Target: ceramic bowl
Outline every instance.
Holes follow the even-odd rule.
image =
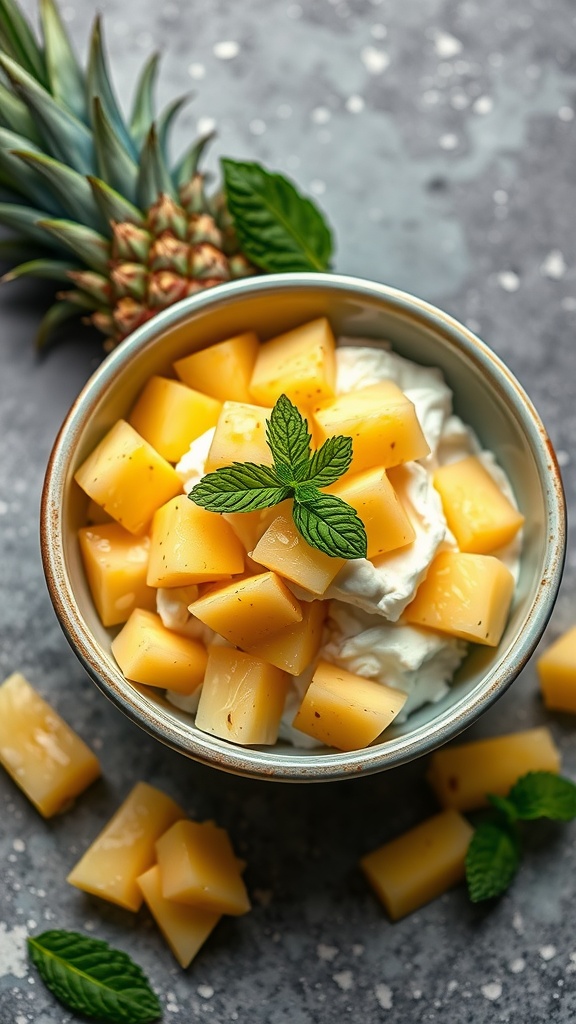
[[[511,373],[486,345],[451,317],[418,298],[375,283],[335,275],[293,274],[248,279],[209,290],[172,306],[139,329],[104,361],[76,400],[59,433],[48,466],[42,503],[41,534],[44,566],[51,597],[65,635],[97,686],[135,723],[167,745],[189,757],[225,771],[255,777],[291,781],[324,781],[359,776],[388,769],[435,749],[470,725],[509,687],[534,651],[551,613],[560,582],[565,548],[565,510],[560,476],[550,442],[533,405]],[[101,626],[88,591],[77,540],[77,530],[85,521],[87,499],[73,479],[76,469],[115,421],[126,413],[151,374],[170,372],[171,362],[187,353],[249,329],[255,329],[263,340],[320,315],[328,316],[336,333],[370,338],[375,346],[386,338],[400,354],[420,363],[441,367],[454,393],[455,412],[474,428],[486,448],[493,450],[509,477],[526,520],[520,576],[508,624],[498,648],[472,648],[446,697],[413,713],[403,725],[390,728],[369,748],[347,753],[324,750],[300,750],[283,743],[267,748],[242,748],[196,730],[192,718],[168,703],[158,691],[133,685],[123,677],[110,653],[111,632]]]

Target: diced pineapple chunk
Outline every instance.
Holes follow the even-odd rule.
[[[296,406],[306,408],[320,400],[333,396],[335,392],[335,341],[329,322],[326,318],[319,318],[272,339],[260,346],[250,384],[250,391],[253,399],[260,404],[272,406],[281,394],[286,394]]]
[[[132,682],[174,691],[187,695],[192,694],[202,682],[207,660],[207,652],[203,645],[194,639],[177,634],[165,628],[159,616],[137,608],[112,642],[112,652],[123,674]]]
[[[0,763],[40,813],[47,818],[67,809],[74,799],[101,775],[99,760],[81,739],[36,691],[20,673],[13,673],[0,687]]]
[[[292,504],[291,500],[286,500],[273,507],[244,513],[224,513],[222,517],[231,526],[247,553],[252,552],[262,536],[276,517],[285,511],[290,511]]]
[[[148,380],[129,417],[129,422],[154,448],[168,462],[178,462],[193,441],[216,424],[222,408],[221,402],[177,381],[154,375]]]
[[[446,551],[437,555],[411,604],[406,608],[403,617],[407,622],[444,632],[470,641],[489,646],[496,646],[500,641],[507,619],[515,584],[511,573],[503,563],[493,556]]]
[[[540,682],[540,686],[545,705],[550,709],[571,712],[576,712],[576,625],[550,645],[538,659],[536,664]]]
[[[156,509],[181,491],[182,483],[175,471],[135,429],[123,420],[119,420],[92,452],[75,474],[75,479],[81,488],[108,513],[131,533],[141,533],[148,525]]]
[[[250,649],[249,653],[293,675],[300,675],[313,660],[321,646],[323,626],[326,614],[326,602],[313,600],[302,602],[302,622],[285,627],[277,633]]]
[[[294,727],[327,745],[345,751],[355,750],[368,746],[388,727],[403,707],[407,697],[404,692],[348,672],[322,660],[318,666],[293,723]]]
[[[266,424],[272,409],[244,403],[226,401],[223,406],[205,464],[205,473],[211,472],[223,466],[228,466],[235,462],[251,462],[259,464],[271,465],[273,460],[271,451],[266,442]]]
[[[526,731],[449,746],[433,753],[427,777],[441,805],[463,811],[468,811],[487,806],[487,793],[505,797],[511,788],[522,775],[532,771],[545,771],[558,773],[560,769],[560,754],[548,729],[537,728]]]
[[[363,857],[359,863],[368,881],[382,902],[391,919],[396,920],[410,913],[439,896],[464,878],[466,853],[474,831],[469,823],[456,811],[447,810],[429,819]]]
[[[250,903],[240,871],[240,867],[234,853],[227,832],[212,822],[200,823],[187,820],[178,822],[160,837],[155,845],[164,898],[191,905],[218,914],[242,915],[250,910]]]
[[[302,621],[302,610],[299,603],[278,576],[272,572],[265,573],[238,580],[226,585],[215,586],[188,607],[191,613],[234,645],[242,648],[253,647],[285,627]]]
[[[132,911],[138,911],[144,900],[137,879],[155,863],[155,841],[180,819],[185,817],[184,812],[172,799],[159,790],[143,782],[138,782],[119,808],[68,875],[67,881],[75,887]]]
[[[251,402],[249,386],[259,346],[259,340],[255,332],[249,331],[203,349],[179,360],[173,366],[179,378],[190,387],[195,388],[221,401]]]
[[[417,417],[415,407],[394,382],[384,381],[356,391],[340,395],[329,401],[318,403],[314,408],[313,415],[316,443],[320,446],[329,436],[342,435],[353,437],[353,457],[350,470],[355,473],[377,466],[388,468],[425,457],[430,451]]]
[[[168,502],[156,511],[153,519],[147,581],[150,587],[179,587],[208,581],[225,579],[244,570],[244,551],[232,528],[220,515],[205,510],[182,494]]]
[[[207,939],[220,919],[221,915],[195,907],[163,898],[159,866],[157,864],[138,877],[137,882],[147,905],[174,956],[182,968],[187,968]]]
[[[367,537],[367,559],[373,558],[411,543],[415,537],[415,532],[400,500],[383,467],[380,466],[357,474],[347,475],[334,485],[328,488],[329,492],[335,494],[354,508],[364,523]]]
[[[441,467],[434,472],[433,482],[441,497],[445,516],[449,527],[455,537],[461,551],[483,554],[490,553],[510,542],[524,523],[524,518],[503,493],[477,457],[472,456]]]
[[[107,627],[126,621],[135,607],[153,610],[156,606],[156,592],[146,582],[150,543],[149,536],[136,537],[115,522],[98,526],[83,527],[79,531],[79,541],[85,569],[94,602],[103,625]]]
[[[289,508],[274,519],[252,552],[254,560],[304,588],[315,595],[321,596],[345,563],[344,559],[332,557],[308,544],[296,528]]]
[[[244,653],[233,648],[214,645],[210,648],[205,676],[195,721],[196,727],[200,730],[243,745],[270,745],[276,742],[290,678],[286,673],[253,655]]]

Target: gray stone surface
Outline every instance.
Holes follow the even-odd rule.
[[[357,857],[434,810],[421,762],[381,777],[319,787],[285,787],[234,779],[187,762],[140,733],[94,689],[59,631],[45,588],[38,548],[38,505],[45,463],[59,422],[100,357],[99,342],[79,328],[43,362],[36,359],[30,343],[48,292],[21,286],[1,293],[0,450],[0,671],[22,670],[99,752],[105,776],[66,816],[44,823],[4,774],[0,775],[0,1016],[1,1024],[63,1024],[72,1020],[24,965],[24,934],[56,926],[90,931],[128,950],[149,974],[172,1024],[205,1019],[275,1024],[448,1022],[570,1022],[576,1014],[575,826],[536,829],[521,873],[509,894],[495,907],[473,908],[462,887],[396,925],[389,923],[358,872]],[[212,155],[253,156],[292,174],[323,202],[338,238],[337,269],[404,287],[438,303],[471,326],[502,355],[529,391],[549,428],[563,465],[569,506],[576,502],[572,440],[576,433],[576,257],[575,170],[576,17],[572,0],[371,0],[242,0],[168,0],[159,5],[139,0],[105,0],[106,29],[120,93],[127,96],[137,67],[155,44],[166,52],[160,90],[163,99],[193,88],[199,94],[179,124],[180,144],[206,117],[216,120],[220,134]],[[65,874],[132,785],[140,777],[167,790],[192,814],[214,817],[229,828],[248,869],[255,911],[244,919],[223,921],[188,972],[179,971],[144,911],[135,917],[90,900],[66,885]],[[469,732],[470,737],[549,723],[562,749],[566,772],[576,777],[576,722],[542,712],[533,662],[505,697]],[[575,622],[576,556],[573,548],[548,639]],[[74,36],[84,46],[92,0],[71,0],[63,9]],[[237,56],[223,60],[221,42],[238,43]]]

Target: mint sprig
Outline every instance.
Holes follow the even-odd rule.
[[[237,462],[205,475],[187,496],[201,507],[216,513],[247,512],[272,507],[289,498],[293,499],[292,515],[295,525],[308,544],[330,556],[347,559],[366,557],[367,539],[364,524],[354,509],[339,497],[323,493],[320,488],[336,482],[349,468],[352,458],[352,438],[340,436],[330,438],[315,452],[311,452],[307,421],[286,395],[281,395],[275,403],[266,427],[266,439],[273,458],[273,466]]]

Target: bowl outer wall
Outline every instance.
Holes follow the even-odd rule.
[[[288,781],[328,781],[377,772],[403,763],[437,748],[466,728],[504,692],[531,656],[549,619],[560,583],[565,552],[565,507],[561,478],[551,443],[533,405],[509,370],[484,343],[451,317],[422,300],[384,285],[336,275],[289,274],[247,279],[220,286],[173,305],[139,329],[104,361],[75,401],[57,437],[48,466],[42,499],[41,522],[42,557],[51,599],[66,637],[95,683],[126,715],[155,737],[181,753],[222,770],[252,777]],[[162,372],[162,360],[155,359],[153,371],[144,355],[161,345],[172,350],[164,363],[193,348],[194,334],[205,345],[252,327],[250,307],[263,301],[270,309],[270,336],[316,315],[345,317],[344,333],[381,338],[383,331],[406,357],[436,365],[421,352],[427,338],[441,345],[444,367],[449,366],[448,378],[462,404],[463,394],[458,376],[474,374],[491,412],[480,432],[484,444],[494,448],[521,491],[526,451],[532,456],[531,474],[541,493],[541,514],[534,527],[541,550],[529,576],[519,621],[497,650],[483,648],[473,656],[494,661],[476,684],[447,707],[431,705],[410,717],[410,730],[363,750],[344,753],[282,752],[274,748],[242,748],[197,731],[174,707],[127,682],[97,639],[77,601],[78,582],[87,594],[76,545],[70,492],[79,488],[72,482],[75,469],[120,413],[102,398],[114,393],[123,377],[124,391],[118,401],[126,412],[126,381],[134,397],[151,372]],[[499,451],[488,435],[509,417],[507,451]],[[142,379],[129,364],[138,355]],[[509,440],[512,435],[524,446],[524,453]],[[531,509],[539,494],[526,494]],[[466,420],[469,402],[460,411]]]

